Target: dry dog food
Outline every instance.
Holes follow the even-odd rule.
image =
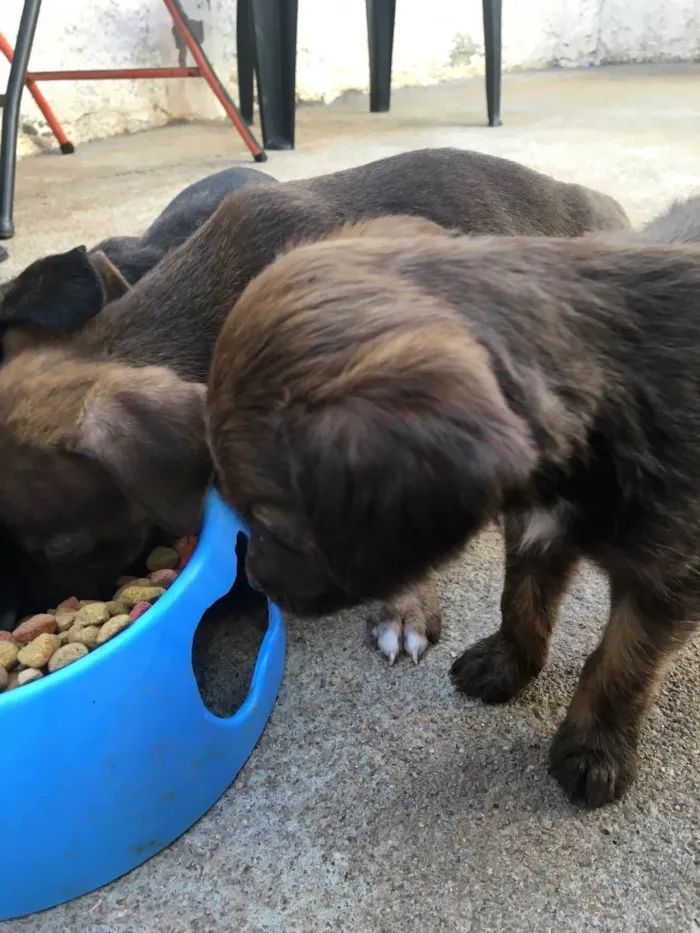
[[[123,577],[117,581],[118,588],[112,600],[104,602],[69,597],[53,610],[24,619],[12,632],[0,630],[0,693],[23,686],[74,663],[119,634],[151,608],[153,604],[174,582],[191,557],[196,544],[196,538],[183,538],[171,548],[158,545],[145,561],[149,576],[143,578]]]

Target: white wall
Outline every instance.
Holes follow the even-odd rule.
[[[568,67],[617,62],[692,60],[700,57],[700,0],[538,0],[503,0],[503,69],[532,69],[555,65]],[[31,61],[34,70],[178,65],[180,59],[169,17],[162,0],[44,0]],[[71,139],[76,142],[160,124],[172,119],[217,117],[223,113],[204,83],[197,79],[45,83],[41,87]],[[480,0],[397,0],[393,86],[418,85],[483,73],[483,36]],[[329,101],[349,89],[368,89],[368,75],[365,6],[363,0],[299,0],[297,94],[302,101]],[[235,36],[236,0],[182,0],[187,15],[202,26],[205,49],[223,81],[236,93]],[[21,155],[53,144],[52,138],[28,93],[23,97]],[[0,29],[14,46],[23,0],[0,0]],[[0,58],[0,88],[6,83],[8,68]]]

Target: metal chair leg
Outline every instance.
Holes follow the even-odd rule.
[[[485,77],[486,87],[488,122],[491,127],[502,126],[502,121],[500,116],[501,100],[501,44],[502,5],[501,0],[483,0],[483,11],[486,73]]]
[[[258,98],[264,147],[271,150],[294,149],[295,140],[296,51],[298,4],[297,0],[250,0],[255,40],[255,55],[258,83]]]
[[[40,90],[36,81],[31,78],[28,71],[25,81],[26,88],[30,93],[55,137],[63,154],[73,154],[74,146],[67,137],[46,99]],[[2,33],[0,33],[0,51],[11,65],[14,55],[14,51]]]
[[[177,29],[185,42],[203,77],[223,107],[226,114],[237,130],[256,162],[261,162],[267,160],[267,155],[245,124],[238,109],[216,74],[203,50],[191,30],[185,17],[179,0],[163,0]]]
[[[251,0],[238,0],[237,7],[236,39],[237,51],[237,66],[239,93],[239,104],[242,117],[250,126],[254,121],[254,88],[255,64],[255,40],[253,29],[251,6]]]
[[[0,143],[0,239],[8,239],[14,235],[13,215],[17,140],[21,98],[42,0],[25,0],[23,9],[3,107],[2,132]]]
[[[366,0],[366,10],[368,34],[370,81],[370,111],[374,113],[379,112],[388,112],[390,107],[392,64],[396,0]]]

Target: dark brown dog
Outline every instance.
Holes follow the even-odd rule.
[[[210,320],[227,312],[246,284],[294,240],[318,239],[348,222],[391,214],[412,214],[471,234],[577,236],[590,232],[629,229],[629,221],[621,206],[608,196],[583,186],[563,183],[507,159],[456,149],[430,149],[404,153],[341,172],[283,184],[247,184],[227,197],[217,212],[178,248],[164,257],[121,307],[146,313],[161,342],[160,320],[178,318],[188,336],[174,335],[192,347],[191,320]],[[138,276],[122,276],[99,247],[110,248],[105,240],[89,254],[83,247],[36,261],[17,278],[0,286],[0,328],[25,331],[22,346],[37,339],[36,329],[60,332],[75,330],[100,311],[106,300],[119,297]],[[190,362],[190,368],[206,374],[216,329],[200,336],[197,357]],[[118,267],[121,254],[111,252]]]
[[[74,335],[68,335],[70,310],[60,316],[63,333],[51,334],[52,316],[36,299],[30,279],[11,291],[0,307],[0,324],[4,322],[6,367],[0,372],[0,444],[6,464],[0,486],[0,519],[37,559],[51,558],[44,574],[60,593],[78,577],[83,581],[80,594],[87,597],[105,580],[120,572],[117,559],[138,549],[149,520],[170,530],[196,530],[197,508],[205,487],[200,450],[191,438],[204,438],[200,409],[195,402],[179,407],[195,390],[163,379],[162,391],[155,388],[156,375],[146,384],[137,366],[158,365],[187,381],[205,382],[219,327],[247,283],[293,241],[316,239],[340,228],[346,221],[403,212],[472,233],[578,235],[590,230],[612,230],[630,226],[622,209],[613,199],[580,186],[564,184],[504,159],[449,148],[407,153],[320,178],[278,185],[247,187],[229,196],[210,220],[128,292]],[[373,615],[369,630],[391,661],[404,648],[415,660],[439,633],[440,621],[433,589],[428,584],[416,594]],[[69,279],[62,294],[59,279],[53,292],[57,308],[71,309],[73,289]],[[115,501],[123,502],[109,525],[103,526],[97,501],[110,508]],[[86,435],[84,416],[94,398],[100,399],[99,415]],[[52,352],[36,356],[31,344],[57,343]],[[202,479],[187,497],[183,488],[192,476]],[[180,451],[173,440],[180,431],[184,441]],[[125,409],[123,393],[128,385],[129,401]]]
[[[501,703],[517,695],[542,670],[566,584],[582,556],[605,570],[611,585],[611,613],[602,641],[586,662],[575,696],[550,748],[551,770],[569,797],[595,807],[622,795],[635,778],[640,725],[673,653],[685,642],[700,616],[700,252],[689,246],[617,246],[593,240],[473,239],[462,237],[371,237],[369,224],[360,237],[293,249],[249,285],[221,332],[213,360],[208,397],[208,433],[221,491],[249,522],[253,534],[246,555],[248,576],[283,607],[314,615],[373,599],[388,599],[458,552],[475,532],[500,515],[505,519],[506,570],[500,631],[467,650],[452,666],[453,681],[466,695]]]
[[[246,186],[277,184],[276,179],[258,170],[240,166],[233,166],[207,176],[188,186],[176,195],[141,236],[121,236],[104,239],[89,251],[83,246],[61,253],[43,257],[30,264],[20,275],[0,286],[0,327],[5,322],[37,329],[39,333],[32,333],[32,342],[41,339],[41,329],[61,332],[72,331],[97,314],[110,302],[121,296],[164,258],[166,254],[182,244],[213,214],[227,195]]]

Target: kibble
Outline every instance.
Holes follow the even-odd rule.
[[[75,625],[68,633],[67,643],[76,643],[81,644],[89,648],[93,648],[97,646],[100,631],[100,627],[96,625],[91,625],[82,627]]]
[[[85,645],[77,643],[70,643],[58,648],[48,662],[48,669],[51,674],[63,668],[85,656],[88,654],[88,649]]]
[[[151,608],[151,603],[145,601],[141,601],[143,602],[136,603],[131,609],[128,614],[130,619],[134,621],[142,615]]]
[[[105,622],[109,619],[110,615],[105,603],[96,601],[85,605],[75,614],[74,623],[77,626],[86,626],[99,625]]]
[[[141,585],[133,584],[126,587],[121,591],[119,599],[130,608],[134,605],[140,602],[147,602],[151,603],[162,595],[166,590],[162,587],[158,587],[150,585]]]
[[[45,613],[33,616],[23,621],[13,632],[13,638],[16,643],[23,645],[27,645],[34,640],[41,634],[52,634],[56,632],[57,628],[57,624],[55,616]]]
[[[181,571],[187,564],[191,558],[196,546],[197,539],[193,536],[187,536],[176,542],[175,547],[180,559],[177,569]]]
[[[57,610],[55,616],[57,626],[57,630],[59,634],[69,629],[73,626],[77,612],[72,610]]]
[[[153,572],[166,569],[175,569],[180,561],[180,556],[177,551],[173,548],[158,546],[151,552],[146,562],[146,565],[149,571]]]
[[[169,588],[177,579],[178,573],[175,569],[162,569],[154,572],[149,575],[149,580],[151,584],[157,587]]]
[[[29,667],[17,674],[17,686],[22,686],[40,679],[44,676],[41,670]]]
[[[69,598],[61,602],[57,608],[57,611],[64,610],[73,611],[77,611],[80,607],[80,601],[75,597],[69,597]]]
[[[65,599],[53,610],[22,619],[14,632],[0,631],[0,693],[7,692],[40,679],[73,663],[113,638],[147,612],[175,581],[193,553],[197,538],[182,538],[171,548],[160,546],[153,550],[146,561],[148,576],[139,577],[124,575],[117,580],[115,593],[111,601],[82,600],[75,596]]]
[[[132,621],[129,615],[120,615],[112,618],[101,627],[97,636],[97,645],[103,644],[122,631],[130,625]]]
[[[104,603],[111,617],[128,613],[129,608],[126,604],[119,600],[114,600]]]
[[[60,640],[55,634],[47,633],[42,633],[35,638],[30,644],[20,649],[17,659],[20,664],[25,665],[30,668],[41,668],[47,664],[54,653],[60,646]]]
[[[0,644],[0,667],[6,670],[9,670],[16,664],[19,651],[19,646],[13,642],[2,641]]]

